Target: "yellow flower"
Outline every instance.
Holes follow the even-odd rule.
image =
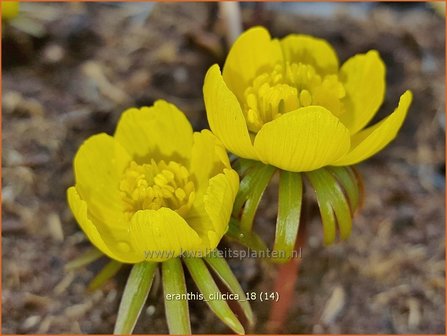
[[[19,11],[19,2],[17,1],[5,1],[1,3],[2,14],[2,18],[5,19],[11,19],[17,16]]]
[[[123,113],[113,137],[102,133],[91,137],[82,144],[74,159],[75,186],[68,189],[67,193],[70,207],[77,221],[93,244],[106,255],[121,262],[136,263],[143,261],[163,261],[177,256],[186,251],[192,253],[205,253],[215,248],[226,231],[233,203],[239,184],[238,174],[231,169],[226,150],[213,134],[206,130],[194,133],[185,115],[174,106],[164,101],[157,101],[152,107],[132,108]]]
[[[206,76],[203,90],[208,120],[212,131],[223,143],[228,150],[243,158],[256,160],[291,172],[311,171],[328,165],[343,166],[355,164],[379,152],[395,137],[403,122],[412,99],[411,91],[407,91],[401,96],[399,104],[393,113],[375,125],[365,128],[383,102],[385,91],[385,66],[377,51],[373,50],[350,58],[339,69],[339,61],[333,48],[324,40],[304,35],[290,35],[280,40],[270,38],[268,31],[260,26],[244,32],[232,46],[221,74],[218,65],[211,66]]]

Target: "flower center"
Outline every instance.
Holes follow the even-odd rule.
[[[145,210],[147,209],[156,210],[162,207],[166,207],[174,210],[182,216],[186,214],[191,207],[195,196],[195,186],[190,177],[188,170],[182,165],[176,162],[171,161],[167,164],[163,160],[158,162],[158,163],[151,159],[151,163],[138,165],[134,160],[132,161],[124,173],[120,183],[120,188],[125,206],[125,211],[130,215],[139,210]]]
[[[322,75],[318,74],[313,66],[301,63],[286,63],[285,66],[277,63],[272,72],[258,75],[244,93],[245,100],[244,104],[244,112],[248,127],[251,132],[257,133],[264,124],[277,118],[283,114],[297,109],[311,105],[317,105],[325,107],[335,115],[339,116],[345,111],[341,100],[345,95],[345,90],[337,75],[335,74]]]

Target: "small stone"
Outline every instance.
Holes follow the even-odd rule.
[[[59,62],[63,59],[65,55],[65,51],[64,50],[60,45],[56,44],[49,44],[43,51],[43,61],[46,63],[50,64],[54,64]]]
[[[339,315],[343,308],[345,304],[345,299],[346,295],[344,290],[340,285],[334,288],[331,296],[327,302],[321,318],[321,322],[325,325],[332,324],[336,319]]]
[[[51,236],[55,241],[62,242],[64,239],[64,235],[60,218],[58,214],[54,212],[53,212],[49,214],[48,219],[48,224],[49,232]]]
[[[155,306],[151,305],[146,309],[146,313],[148,316],[152,316],[155,312],[156,310]]]
[[[34,315],[33,316],[29,316],[23,323],[22,327],[24,328],[22,329],[28,330],[36,326],[40,321],[40,316]]]

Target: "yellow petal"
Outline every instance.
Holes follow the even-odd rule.
[[[342,166],[355,164],[368,158],[380,151],[393,140],[396,136],[405,119],[407,112],[412,100],[412,95],[411,91],[406,91],[400,98],[399,104],[393,113],[378,123],[352,136],[351,141],[351,149],[345,156],[335,162],[333,165]]]
[[[204,100],[209,124],[212,131],[223,143],[228,150],[241,157],[251,159],[256,159],[256,155],[252,144],[250,138],[245,119],[239,103],[236,97],[228,88],[223,79],[218,65],[213,65],[208,71],[205,78],[203,90],[204,96]]]
[[[119,185],[122,173],[128,165],[130,161],[130,156],[120,144],[112,137],[103,133],[91,137],[84,142],[79,149],[74,159],[74,169],[76,184],[76,188],[80,195],[80,197],[88,203],[89,213],[92,219],[105,225],[112,226],[117,228],[122,227],[123,204],[119,188]]]
[[[239,187],[239,178],[236,172],[231,169],[224,169],[223,173],[221,173],[211,178],[206,193],[203,198],[196,201],[192,210],[188,215],[187,221],[203,239],[203,251],[208,250],[208,252],[216,247],[227,230],[230,216],[231,215],[233,203]]]
[[[143,258],[139,258],[137,254],[131,248],[130,244],[126,243],[127,237],[122,237],[122,241],[113,241],[108,238],[103,237],[103,234],[104,228],[99,228],[93,223],[88,214],[87,203],[81,199],[75,187],[70,187],[67,191],[68,202],[74,216],[78,223],[93,245],[94,245],[102,252],[111,258],[124,263],[137,263],[143,260]]]
[[[224,169],[224,173],[211,178],[207,192],[204,198],[204,203],[205,209],[214,227],[216,233],[220,240],[227,230],[230,217],[232,210],[233,203],[239,187],[239,177],[235,171],[231,169]],[[219,242],[215,242],[216,246],[212,246],[209,248],[215,248]]]
[[[285,170],[294,172],[314,170],[327,165],[333,162],[344,155],[349,149],[350,143],[349,132],[339,120],[330,112],[324,108],[319,106],[308,106],[285,114],[271,122],[265,124],[258,133],[255,139],[255,148],[260,158],[264,163],[272,165]]]
[[[6,20],[12,19],[16,17],[19,13],[19,2],[17,1],[2,1],[0,5],[1,5],[2,13],[2,18]]]
[[[282,63],[282,51],[278,40],[272,40],[268,31],[262,27],[254,27],[242,33],[232,46],[227,57],[223,70],[223,78],[232,92],[242,101],[243,93],[253,79],[263,71],[272,69],[275,64]]]
[[[159,262],[170,259],[179,255],[184,252],[200,248],[202,240],[196,232],[188,225],[184,219],[173,210],[166,208],[161,208],[157,210],[142,210],[135,213],[131,219],[130,230],[130,234],[133,244],[145,260]]]
[[[226,150],[221,142],[208,130],[203,130],[200,132],[195,132],[192,151],[190,171],[196,179],[196,197],[199,198],[205,193],[208,187],[209,179],[222,172],[224,168],[231,168]]]
[[[132,108],[123,113],[118,123],[116,131],[114,136],[126,149],[137,162],[148,162],[152,159],[158,160],[173,160],[185,163],[185,158],[189,157],[191,151],[192,141],[192,128],[186,116],[174,105],[162,100],[158,100],[152,107]]]
[[[383,101],[385,93],[385,66],[377,51],[372,50],[365,54],[359,54],[347,60],[342,66],[340,70],[340,78],[346,90],[346,97],[343,101],[346,110],[340,119],[350,131],[352,135],[363,129],[376,113]]]
[[[300,63],[309,64],[315,67],[320,74],[334,73],[338,71],[339,64],[337,55],[335,51],[332,47],[326,40],[306,35],[291,34],[281,40],[281,45],[284,56],[284,60],[293,63]]]

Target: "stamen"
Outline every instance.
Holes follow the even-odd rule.
[[[302,90],[300,93],[300,100],[301,106],[305,107],[311,105],[312,101],[312,97],[309,91],[307,90]]]
[[[157,163],[153,160],[149,163],[140,165],[133,161],[125,171],[122,179],[120,183],[120,189],[122,194],[122,198],[125,206],[125,210],[130,216],[139,210],[151,209],[156,210],[162,207],[167,207],[176,211],[182,216],[186,214],[191,207],[194,200],[195,192],[195,188],[194,184],[190,179],[189,171],[181,164],[171,161],[166,164],[163,160]]]
[[[244,94],[245,97],[244,112],[248,127],[251,132],[256,133],[261,129],[264,124],[273,120],[284,114],[295,110],[301,107],[316,105],[325,107],[335,115],[340,116],[344,111],[344,107],[341,100],[346,95],[345,90],[337,75],[332,74],[324,76],[319,75],[313,66],[301,63],[288,63],[284,66],[280,64],[275,65],[272,72],[259,74],[252,82],[252,85],[247,88]]]

